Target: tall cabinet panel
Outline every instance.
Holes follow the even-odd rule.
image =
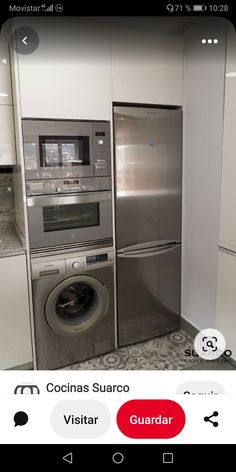
[[[235,30],[234,29],[228,34],[227,45],[226,68],[225,95],[224,126],[223,149],[222,183],[221,190],[221,211],[218,268],[217,302],[216,307],[216,326],[224,335],[226,339],[227,348],[232,350],[232,358],[236,361],[236,210],[236,187],[235,183],[236,169],[236,135],[235,131],[236,115],[236,37]]]
[[[10,105],[0,105],[0,165],[11,165],[15,164],[15,145],[14,135],[13,112],[13,107]]]
[[[32,354],[30,328],[28,294],[27,280],[26,263],[25,255],[15,255],[17,256],[5,257],[0,258],[0,297],[1,301],[0,320],[0,369],[9,369],[23,365],[28,364],[32,362]]]
[[[226,348],[232,351],[232,357],[236,362],[236,256],[225,252],[219,251],[218,266],[218,279],[217,302],[216,323],[216,327],[224,336],[226,340]]]
[[[10,73],[9,56],[9,47],[7,42],[3,40],[4,39],[0,37],[0,105],[12,105],[11,79]]]
[[[11,165],[15,164],[15,142],[14,138],[13,115],[13,106],[11,86],[11,79],[9,59],[9,50],[7,42],[1,38],[0,41],[0,166],[5,165]]]

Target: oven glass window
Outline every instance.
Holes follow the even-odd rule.
[[[87,136],[68,137],[48,136],[39,136],[40,159],[41,167],[65,167],[89,165],[90,164],[89,147],[89,137]]]
[[[94,226],[99,226],[100,222],[99,207],[99,203],[93,203],[77,204],[63,205],[59,205],[43,207],[43,216],[44,232],[60,231],[65,230],[72,229],[89,227]]]

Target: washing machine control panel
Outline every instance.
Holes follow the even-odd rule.
[[[102,249],[94,250],[82,251],[79,253],[67,254],[60,256],[48,256],[32,259],[31,265],[32,273],[32,279],[34,280],[43,277],[53,277],[58,275],[60,276],[67,273],[70,274],[84,272],[84,271],[113,265],[114,261],[114,253],[113,248],[100,248]]]
[[[84,270],[93,269],[109,266],[113,264],[114,258],[113,250],[104,250],[102,253],[100,249],[96,254],[95,251],[89,251],[87,255],[83,255],[73,258],[66,259],[66,266],[67,272],[72,272]]]

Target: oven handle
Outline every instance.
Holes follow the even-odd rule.
[[[102,201],[111,200],[111,191],[103,191],[99,192],[87,192],[83,194],[58,195],[52,196],[47,195],[27,197],[27,207],[41,207],[48,206],[67,205],[79,203],[87,203],[98,202]]]

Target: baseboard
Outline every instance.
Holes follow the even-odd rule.
[[[224,356],[225,360],[227,360],[235,369],[236,367],[236,360],[235,360],[230,357],[228,357]]]
[[[181,317],[180,318],[180,327],[185,331],[191,336],[194,338],[198,334],[199,330],[188,321],[185,318]]]
[[[33,362],[31,362],[21,365],[13,367],[9,369],[5,369],[8,370],[33,370]]]

